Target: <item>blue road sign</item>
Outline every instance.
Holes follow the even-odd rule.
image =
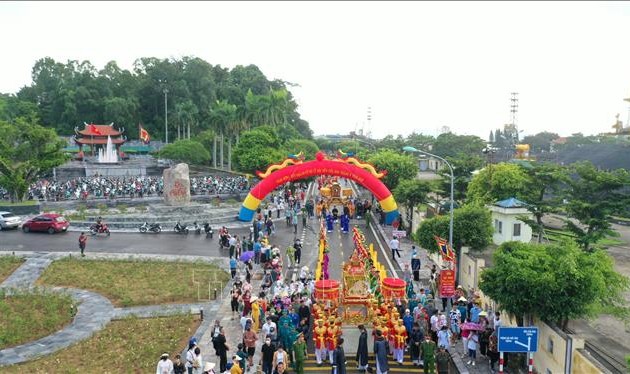
[[[499,352],[536,352],[538,344],[538,327],[500,327],[498,333],[498,348]]]

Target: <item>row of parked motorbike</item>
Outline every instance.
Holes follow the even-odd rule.
[[[207,238],[213,238],[213,230],[208,222],[204,223],[202,228],[197,222],[194,222],[192,226],[188,226],[177,221],[173,231],[178,234],[183,234],[187,235],[191,231],[199,236],[203,230]],[[138,228],[141,233],[153,232],[151,233],[159,233],[163,230],[159,223],[154,223],[150,224],[147,222],[145,222]]]

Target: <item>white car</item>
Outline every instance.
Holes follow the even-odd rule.
[[[22,222],[21,218],[18,216],[10,212],[4,211],[0,211],[0,230],[11,228],[15,228],[19,227]]]

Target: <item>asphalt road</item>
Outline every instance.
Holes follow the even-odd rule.
[[[219,249],[218,237],[216,233],[213,239],[205,238],[205,234],[199,235],[191,233],[187,235],[176,234],[172,232],[163,232],[159,234],[145,233],[112,233],[110,237],[100,235],[88,238],[86,253],[114,253],[205,256],[220,257],[229,255],[227,249]],[[46,233],[24,233],[20,230],[2,230],[0,234],[0,251],[30,251],[57,252],[78,251],[78,232],[71,232],[59,233],[51,235]],[[347,261],[353,249],[352,233],[342,234],[337,223],[333,232],[328,234],[330,253],[330,276],[334,279],[341,279],[341,262]],[[319,220],[313,218],[307,222],[307,230],[303,229],[301,221],[298,228],[298,237],[304,237],[301,266],[307,265],[313,272],[317,258],[319,225]],[[279,246],[283,253],[287,246],[292,245],[295,237],[293,227],[287,227],[284,222],[277,222],[276,227],[276,235],[272,236],[272,243]],[[352,220],[351,225],[358,225],[365,233],[367,244],[374,243],[377,249],[376,241],[371,231],[365,231],[365,221]],[[231,229],[230,232],[240,236],[249,235],[249,228]],[[379,259],[382,263],[387,264],[383,254],[379,252]],[[298,272],[298,268],[286,270]]]

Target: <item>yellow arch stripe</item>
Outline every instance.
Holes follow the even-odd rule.
[[[368,171],[374,176],[379,179],[380,179],[385,176],[385,175],[386,174],[377,172],[373,165],[366,163],[361,163],[360,161],[353,157],[348,157],[350,158],[345,159],[346,162],[352,164]]]
[[[258,207],[261,201],[261,200],[254,197],[250,192],[245,199],[243,203],[243,207],[244,206],[248,209],[255,211]]]
[[[390,212],[396,210],[397,210],[397,205],[393,196],[394,195],[389,195],[388,197],[379,201],[379,203],[384,211],[386,212]]]
[[[272,172],[285,168],[290,165],[293,165],[301,163],[301,161],[297,161],[293,159],[289,158],[287,158],[280,164],[274,164],[268,167],[265,173],[257,173],[258,176],[262,179],[263,179],[269,176]]]

